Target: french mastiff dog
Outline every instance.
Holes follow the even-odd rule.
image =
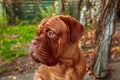
[[[84,56],[82,52],[79,48],[78,46],[78,42],[79,38],[83,35],[84,29],[82,25],[76,20],[73,18],[69,16],[65,16],[61,15],[60,16],[56,16],[49,18],[43,19],[38,27],[37,32],[37,36],[34,40],[33,38],[30,49],[30,53],[32,58],[37,62],[41,63],[41,65],[35,74],[34,79],[35,80],[82,80],[86,72],[86,61]]]

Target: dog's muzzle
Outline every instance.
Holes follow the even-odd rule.
[[[32,40],[30,50],[30,54],[33,60],[39,63],[45,64],[49,66],[52,66],[57,64],[57,60],[55,60],[51,53],[49,52],[51,51],[47,52],[49,51],[45,51],[45,49],[41,47],[44,47],[40,44],[43,42],[37,42],[36,40]]]

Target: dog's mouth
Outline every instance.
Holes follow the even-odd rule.
[[[31,55],[32,59],[39,63],[44,63],[45,61],[48,57],[49,56],[47,56],[42,53],[38,54],[39,53],[32,52]]]
[[[39,63],[45,64],[50,66],[55,65],[57,64],[58,58],[55,57],[55,55],[57,51],[55,48],[56,51],[54,51],[52,47],[54,47],[50,45],[52,45],[50,41],[48,40],[50,39],[34,39],[32,42],[30,49],[30,52],[32,59]]]
[[[48,55],[46,54],[48,53],[43,52],[45,53],[41,52],[39,54],[34,52],[31,52],[31,56],[33,60],[39,63],[41,63],[49,66],[53,66],[57,64],[57,60],[55,60],[52,56]]]
[[[38,56],[35,55],[35,53],[31,53],[31,56],[33,60],[39,63],[41,63],[41,62]]]

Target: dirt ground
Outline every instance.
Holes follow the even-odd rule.
[[[33,80],[33,77],[36,70],[36,69],[41,65],[33,61],[30,57],[31,56],[24,56],[22,57],[21,57],[17,59],[11,63],[9,64],[5,64],[1,66],[7,69],[6,70],[0,73],[0,80]],[[108,79],[103,79],[106,80],[120,80],[120,75],[119,77],[120,71],[120,67],[119,69],[120,65],[120,55],[119,58],[118,56],[114,62],[113,58],[110,63],[110,64],[114,70],[112,70],[110,76],[112,76]],[[85,78],[82,80],[93,80],[93,78],[88,74],[86,74]]]
[[[0,72],[0,77],[11,76],[23,74],[31,73],[35,72],[35,71],[40,65],[40,63],[37,63],[33,61],[30,57],[31,56],[24,56],[16,59],[14,59],[16,60],[8,64],[4,64],[0,66],[6,69],[2,72]]]

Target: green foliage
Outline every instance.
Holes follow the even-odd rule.
[[[50,17],[54,15],[55,13],[55,8],[54,10],[53,6],[45,6],[47,7],[42,8],[44,7],[39,7],[39,11],[38,11],[34,20],[33,19],[33,23],[39,23],[42,19]]]
[[[0,27],[2,27],[7,26],[8,22],[7,15],[6,14],[2,15],[4,14],[0,14]]]
[[[17,25],[20,26],[29,25],[30,23],[30,21],[26,20],[24,20]]]
[[[29,50],[29,46],[32,39],[33,38],[35,37],[36,27],[37,26],[33,26],[30,25],[26,26],[18,26],[20,27],[16,26],[11,26],[5,27],[1,27],[0,32],[0,59],[5,60],[3,61],[8,61],[13,60],[17,57],[25,55],[27,55],[29,51],[28,48]]]
[[[0,72],[4,71],[6,69],[4,67],[0,67]]]

